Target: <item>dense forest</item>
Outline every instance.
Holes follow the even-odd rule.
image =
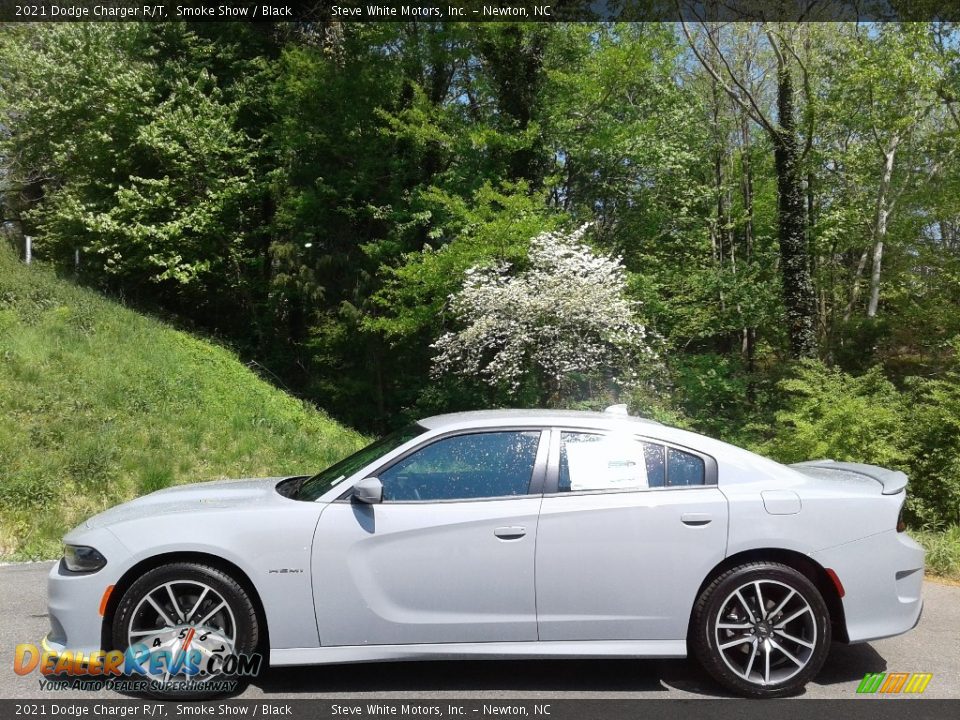
[[[727,439],[787,461],[827,456],[901,467],[912,475],[910,510],[916,527],[960,522],[960,28],[949,24],[338,24],[108,24],[8,25],[0,30],[0,208],[8,241],[23,252],[25,234],[33,239],[33,252],[79,282],[229,345],[266,379],[314,403],[355,428],[374,434],[423,414],[475,407],[557,405],[585,408],[627,401],[633,410]],[[628,338],[640,328],[643,352],[592,353],[592,339]],[[584,292],[577,261],[605,274],[611,292]],[[510,344],[511,331],[529,340]]]

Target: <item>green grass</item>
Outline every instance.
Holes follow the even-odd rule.
[[[910,531],[911,536],[915,538],[927,551],[926,560],[926,568],[928,573],[942,577],[960,581],[960,526],[952,526],[944,531]]]
[[[59,278],[43,267],[22,265],[7,246],[0,244],[0,559],[43,559],[59,555],[61,535],[86,517],[125,500],[172,485],[216,478],[305,473],[320,469],[359,447],[364,439],[313,408],[261,380],[226,349],[183,333]]]

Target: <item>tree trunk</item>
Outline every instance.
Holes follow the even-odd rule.
[[[711,230],[711,242],[714,262],[718,271],[722,271],[725,251],[724,245],[725,219],[726,214],[724,190],[724,174],[723,170],[724,156],[726,149],[721,127],[721,112],[719,90],[715,80],[711,88],[713,130],[714,134],[714,188],[716,195],[715,217]],[[721,284],[717,298],[722,312],[725,312],[725,299]]]
[[[544,80],[543,56],[547,42],[547,31],[542,27],[530,29],[516,25],[508,25],[497,36],[491,33],[484,36],[479,48],[488,74],[494,87],[499,114],[511,132],[518,132],[521,136],[528,128],[533,118],[537,98]],[[537,137],[529,144],[507,151],[507,174],[511,180],[527,180],[534,189],[542,185],[544,169],[541,140]]]
[[[816,310],[816,300],[810,272],[806,233],[806,217],[805,196],[800,167],[799,143],[794,118],[794,92],[791,70],[784,61],[778,69],[777,102],[779,127],[774,137],[778,198],[778,231],[784,299],[791,354],[795,357],[816,357],[817,343],[814,322]]]
[[[869,246],[863,250],[855,270],[849,299],[845,309],[843,318],[844,322],[849,322],[853,309],[859,296],[860,280],[863,274],[869,254]]]
[[[880,288],[882,259],[890,210],[888,202],[896,151],[900,139],[894,137],[889,148],[884,154],[884,163],[883,172],[877,198],[874,230],[873,261],[871,273],[870,296],[868,303],[867,314],[869,318],[875,317],[878,309]]]
[[[741,119],[742,151],[742,192],[745,217],[744,228],[744,248],[745,262],[749,265],[752,261],[754,231],[753,226],[754,219],[753,212],[753,179],[751,159],[751,142],[749,118],[744,114]],[[752,373],[754,368],[756,330],[748,324],[743,328],[742,337],[742,353],[746,360],[748,371]],[[753,390],[752,381],[748,386],[748,395],[752,400]]]

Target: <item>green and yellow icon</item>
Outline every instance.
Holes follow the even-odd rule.
[[[895,673],[867,673],[858,687],[856,693],[861,694],[874,694],[878,693],[887,694],[918,694],[923,693],[933,677],[933,673],[917,673],[897,672]]]

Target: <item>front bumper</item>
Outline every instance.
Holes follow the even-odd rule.
[[[57,653],[65,651],[90,653],[113,648],[101,648],[102,617],[100,611],[105,592],[112,588],[123,574],[125,567],[119,560],[129,558],[129,553],[108,530],[99,530],[84,534],[84,543],[96,547],[107,559],[107,565],[96,573],[76,574],[64,570],[61,563],[55,564],[48,576],[48,612],[51,630],[44,640],[45,650]]]
[[[842,600],[849,641],[853,643],[866,642],[909,632],[919,621],[923,604],[921,595],[924,570],[924,551],[908,534],[889,531],[814,553],[810,556],[824,567],[834,569],[846,591]]]

